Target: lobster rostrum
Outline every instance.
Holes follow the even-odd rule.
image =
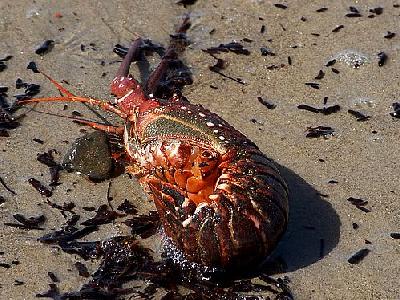
[[[206,266],[230,268],[252,264],[259,262],[271,252],[286,228],[288,216],[288,190],[285,182],[273,162],[260,151],[256,145],[216,114],[211,112],[200,105],[191,104],[184,98],[176,95],[168,99],[159,99],[150,94],[146,94],[141,86],[129,73],[129,65],[137,57],[143,42],[139,37],[132,44],[111,84],[111,91],[117,98],[115,103],[75,96],[46,74],[42,73],[56,86],[63,96],[23,100],[20,104],[45,101],[62,101],[83,102],[117,114],[124,120],[125,125],[120,127],[109,126],[88,121],[80,120],[79,122],[97,129],[123,136],[128,162],[126,170],[137,177],[140,183],[153,199],[166,234],[189,260]],[[156,82],[161,75],[163,66],[175,51],[170,47],[157,68],[150,77],[149,82]],[[181,27],[181,33],[187,28],[187,24]]]

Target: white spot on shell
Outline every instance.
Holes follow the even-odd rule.
[[[221,136],[218,137],[218,138],[223,141],[224,139],[225,141],[225,137]]]
[[[203,203],[205,202],[201,203],[196,207],[196,208],[194,212],[194,214],[198,214],[201,210],[203,207],[208,206],[208,203]]]
[[[203,117],[207,116],[206,115],[200,112],[199,115],[199,116]]]
[[[185,106],[181,106],[181,109],[186,110],[188,108]]]
[[[187,227],[190,223],[192,220],[192,216],[189,217],[182,222],[182,225],[183,227]]]
[[[152,93],[148,95],[150,98],[153,98],[154,96]]]
[[[230,188],[229,184],[223,183],[221,184],[220,184],[217,186],[215,187],[218,189],[229,191],[230,189]]]
[[[213,201],[217,200],[218,199],[218,195],[217,195],[211,194],[213,195],[209,195],[209,199]]]
[[[207,122],[206,125],[210,127],[213,127],[214,125],[215,124],[211,122]]]
[[[216,130],[213,130],[214,133],[218,133],[218,130],[214,129]]]

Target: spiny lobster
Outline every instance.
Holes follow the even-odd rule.
[[[288,219],[288,187],[273,162],[262,153],[256,145],[216,114],[211,112],[200,105],[191,104],[184,98],[176,95],[168,99],[159,99],[150,94],[146,94],[141,86],[129,73],[130,63],[137,58],[143,41],[139,37],[131,45],[111,85],[111,91],[117,98],[115,103],[75,96],[57,82],[42,72],[57,88],[63,96],[42,98],[21,101],[20,104],[47,101],[66,101],[87,103],[116,114],[124,120],[125,125],[120,127],[109,126],[83,120],[79,122],[97,129],[123,136],[125,149],[129,162],[126,170],[137,177],[140,183],[153,199],[166,234],[189,260],[206,266],[221,267],[226,269],[258,263],[271,252],[286,228]],[[147,82],[154,85],[163,73],[170,57],[176,55],[171,46]],[[188,27],[189,21],[187,17],[177,33],[183,34]]]

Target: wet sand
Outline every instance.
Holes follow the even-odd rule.
[[[281,262],[281,271],[272,276],[288,276],[295,299],[398,299],[400,292],[399,240],[391,238],[390,233],[400,231],[399,176],[399,120],[391,117],[392,103],[399,100],[400,38],[399,26],[400,2],[384,0],[378,1],[287,1],[287,9],[276,7],[272,1],[201,1],[185,8],[170,1],[13,1],[3,0],[0,4],[0,57],[13,56],[7,63],[8,68],[0,73],[0,85],[9,87],[9,100],[22,91],[14,89],[16,78],[42,85],[41,96],[57,95],[55,89],[41,76],[26,69],[28,62],[33,60],[55,79],[67,81],[75,94],[110,100],[109,85],[121,59],[111,51],[116,43],[126,45],[138,35],[166,45],[170,34],[185,12],[191,12],[192,25],[187,35],[192,42],[183,58],[193,73],[194,84],[185,88],[184,94],[191,102],[201,104],[220,115],[255,142],[260,149],[279,164],[291,191],[289,228],[270,260]],[[46,198],[37,193],[27,181],[31,176],[49,183],[48,168],[36,160],[36,155],[55,148],[60,154],[55,158],[60,161],[72,142],[83,134],[80,127],[67,119],[30,111],[17,128],[9,131],[10,137],[0,137],[0,176],[16,195],[0,186],[0,194],[6,201],[0,205],[0,263],[10,264],[10,268],[0,267],[0,299],[34,299],[35,295],[48,289],[47,271],[54,272],[60,278],[59,289],[64,292],[78,289],[88,279],[79,276],[74,264],[81,258],[61,252],[58,248],[38,243],[36,239],[51,230],[59,228],[65,221],[61,214],[45,204]],[[77,205],[76,210],[85,220],[94,214],[83,210],[83,206],[99,206],[106,203],[109,181],[95,184],[78,175],[62,172],[61,182],[50,199],[59,204],[72,201]],[[138,184],[126,175],[112,179],[111,192],[115,206],[127,198],[144,212],[152,208],[152,203],[146,198]],[[243,85],[208,70],[216,62],[201,49],[233,41],[241,42],[252,53],[248,56],[225,53],[217,56],[230,62],[224,74],[244,80]],[[15,212],[29,216],[46,215],[45,231],[27,231],[7,226],[3,222],[12,222]],[[69,104],[68,111],[63,111],[63,104],[43,104],[36,106],[37,111],[68,115],[75,109],[91,119],[97,117],[80,104]],[[89,241],[129,233],[128,228],[117,220],[89,236]],[[328,97],[327,106],[337,104],[341,106],[340,112],[328,115],[297,109],[300,103],[322,108],[324,97]],[[326,138],[305,138],[307,126],[330,126],[335,129],[335,134]],[[55,40],[54,49],[41,57],[34,53],[43,40]],[[349,257],[364,247],[371,251],[359,264],[348,264]],[[366,213],[347,201],[351,197],[367,200]],[[361,111],[370,116],[369,120],[360,123],[347,109]],[[349,53],[365,57],[358,68],[348,63]],[[256,99],[261,96],[277,105],[275,109],[269,110]],[[362,17],[346,17],[350,6],[356,6]],[[377,53],[384,51],[388,57],[386,64],[379,67]],[[260,47],[268,47],[275,55],[261,56]],[[382,15],[368,11],[375,7],[383,7]],[[85,262],[91,272],[95,270],[97,262]],[[397,33],[392,39],[384,38],[388,31]],[[304,84],[311,82],[319,84],[319,90]],[[157,57],[148,57],[150,64],[158,63]],[[338,62],[327,68],[327,62],[335,58]],[[158,241],[154,238],[151,243],[157,252]],[[324,73],[323,79],[315,79],[321,69]],[[43,140],[43,144],[33,142],[34,137]],[[101,113],[111,121],[116,122],[114,117]],[[138,76],[137,68],[133,67],[131,72]],[[344,27],[332,32],[339,24]],[[15,280],[24,281],[19,286]]]

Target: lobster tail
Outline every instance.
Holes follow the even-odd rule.
[[[215,266],[226,268],[245,266],[259,262],[267,256],[275,247],[280,237],[286,229],[288,217],[288,188],[272,161],[266,157],[254,146],[249,146],[248,149],[241,149],[228,155],[229,159],[220,163],[219,168],[220,174],[215,184],[214,191],[209,197],[212,201],[200,203],[196,206],[181,193],[164,183],[158,182],[159,186],[150,190],[162,221],[165,232],[172,240],[177,247],[183,251],[188,259],[209,266]]]

